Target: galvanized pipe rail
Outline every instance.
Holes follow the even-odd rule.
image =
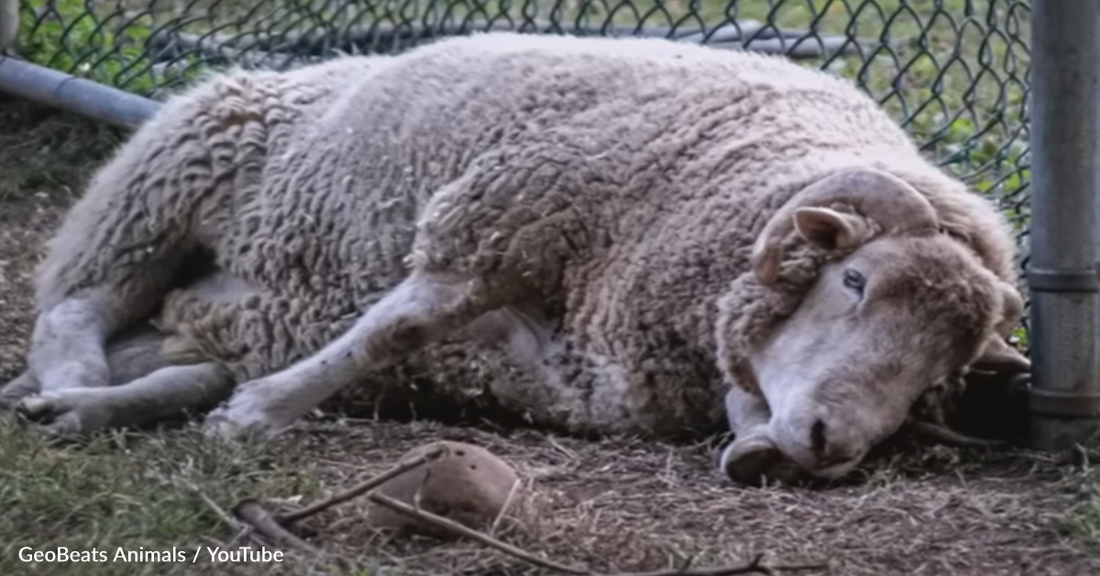
[[[155,113],[160,104],[155,101],[88,80],[12,57],[0,55],[0,91],[31,100],[43,103],[119,127],[133,129]]]

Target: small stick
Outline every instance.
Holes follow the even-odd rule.
[[[491,536],[496,533],[498,527],[513,501],[513,499],[518,492],[518,488],[523,484],[519,479],[513,482],[505,501],[499,512],[494,519],[490,526],[488,533]]]
[[[234,507],[233,512],[235,516],[239,517],[261,534],[265,536],[277,545],[285,545],[311,555],[320,555],[321,551],[284,529],[262,506],[257,500],[249,498],[241,501]]]
[[[419,509],[377,492],[373,492],[367,496],[372,501],[391,509],[399,513],[429,522],[439,527],[478,542],[525,561],[533,565],[563,573],[583,575],[593,574],[589,570],[560,564],[551,560],[545,559],[480,532],[447,518]]]
[[[240,536],[242,532],[249,531],[251,527],[241,523],[234,518],[223,509],[196,486],[189,482],[183,482],[184,486],[190,491],[197,495],[228,527],[238,533],[236,537]]]
[[[676,569],[637,573],[621,573],[606,576],[731,576],[740,574],[757,573],[768,575],[783,571],[794,571],[821,570],[827,568],[828,564],[823,563],[782,565],[769,565],[762,562],[764,554],[759,554],[749,562],[738,565],[691,569],[686,566]]]
[[[991,448],[1003,446],[1008,442],[996,440],[988,440],[965,435],[938,424],[920,420],[912,419],[907,423],[914,433],[940,443],[947,445],[962,447],[980,447]]]
[[[568,574],[597,576],[597,573],[578,567],[563,565],[501,541],[493,537],[441,516],[414,507],[379,493],[373,492],[367,496],[370,500],[399,513],[431,523],[436,526],[473,540],[536,566]],[[697,569],[687,569],[686,565],[676,569],[650,572],[614,574],[606,576],[730,576],[739,574],[754,573],[769,574],[778,570],[807,570],[824,568],[825,564],[778,566],[768,566],[761,563],[762,553],[748,563],[733,566]]]
[[[420,456],[402,462],[390,469],[344,492],[305,508],[283,515],[273,516],[255,499],[249,498],[241,501],[234,508],[234,514],[246,523],[246,529],[251,529],[278,544],[282,544],[311,555],[323,555],[324,553],[286,530],[285,526],[353,498],[376,487],[389,479],[439,457],[446,452],[446,448],[441,446],[433,449]],[[232,526],[242,525],[204,497],[226,522]],[[342,557],[334,557],[350,566],[355,564]]]
[[[275,521],[283,526],[313,515],[331,507],[354,498],[405,472],[425,464],[442,456],[448,450],[443,446],[439,446],[421,455],[399,463],[390,469],[330,498],[290,513],[275,516]]]
[[[256,499],[248,498],[238,503],[233,510],[234,514],[247,523],[251,531],[249,535],[259,543],[263,543],[255,535],[260,534],[277,545],[284,545],[305,554],[332,560],[344,570],[355,570],[358,566],[357,562],[350,558],[339,554],[329,553],[319,549],[302,540],[285,529],[277,521]]]

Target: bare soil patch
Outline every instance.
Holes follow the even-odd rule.
[[[324,486],[344,486],[391,466],[407,448],[442,437],[483,445],[513,464],[542,496],[533,522],[523,531],[508,534],[510,541],[553,558],[603,571],[640,571],[674,567],[693,555],[697,566],[737,563],[761,553],[777,564],[830,562],[831,569],[799,573],[869,575],[896,574],[1100,574],[1100,557],[1060,529],[1065,510],[1080,497],[1084,478],[1052,460],[1038,460],[1025,454],[969,452],[945,448],[928,448],[884,455],[847,485],[824,488],[743,488],[732,486],[717,474],[709,446],[671,446],[625,438],[594,442],[524,431],[508,435],[429,424],[350,424],[315,425],[296,436],[324,469],[320,474]],[[365,525],[367,502],[354,501],[306,524],[319,532],[317,538],[341,551],[376,550],[407,566],[429,573],[514,573],[523,566],[469,543],[439,545],[430,541],[387,541]],[[530,511],[518,510],[516,515],[530,519]]]

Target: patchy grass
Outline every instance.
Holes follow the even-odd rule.
[[[80,188],[93,169],[109,155],[126,135],[121,131],[73,114],[61,113],[47,106],[0,94],[0,160],[4,172],[0,176],[0,202],[14,195],[45,194],[62,194],[71,198],[79,194]]]
[[[0,516],[0,573],[7,574],[177,574],[206,572],[211,568],[206,546],[217,546],[215,538],[223,536],[219,518],[204,496],[227,508],[246,496],[273,497],[296,494],[308,497],[315,495],[319,489],[318,477],[304,468],[296,455],[277,445],[247,445],[210,442],[190,431],[156,432],[135,436],[119,432],[100,434],[79,445],[53,446],[42,437],[7,423],[0,428],[0,505],[6,512]],[[102,555],[80,563],[24,562],[21,557],[36,551],[54,551],[62,548],[76,552],[98,551]],[[186,562],[125,562],[125,553],[146,550],[173,550],[186,551]],[[190,564],[197,549],[202,549],[195,566]],[[252,565],[253,573],[266,573],[259,565]]]
[[[1068,511],[1065,525],[1071,532],[1075,533],[1097,545],[1100,546],[1100,497],[1094,494],[1086,497],[1083,501],[1075,505]],[[1100,490],[1100,483],[1093,483],[1092,488],[1093,492]]]
[[[1100,554],[1100,469],[1092,467],[1096,465],[1088,460],[1089,455],[1095,460],[1098,455],[1095,450],[1091,452],[1079,452],[1080,462],[1083,471],[1080,476],[1080,483],[1075,502],[1065,513],[1060,521],[1060,526],[1068,533],[1090,544]]]
[[[206,497],[225,510],[247,496],[263,498],[270,510],[278,511],[315,501],[389,467],[410,448],[442,438],[482,444],[514,465],[530,492],[510,510],[497,535],[510,543],[566,564],[607,572],[672,568],[692,556],[695,566],[736,564],[763,552],[770,563],[831,565],[800,574],[880,575],[885,574],[1092,574],[1100,570],[1094,516],[1086,515],[1083,497],[1097,488],[1095,475],[1072,454],[1057,458],[1021,453],[994,453],[933,447],[883,454],[854,480],[825,490],[783,488],[741,489],[724,483],[713,468],[709,445],[665,445],[621,437],[593,442],[523,431],[501,434],[429,423],[318,421],[299,425],[275,444],[225,444],[205,439],[191,427],[138,434],[103,433],[78,446],[54,447],[25,430],[0,426],[0,503],[7,512],[0,519],[0,573],[11,574],[334,574],[445,574],[542,574],[518,561],[472,543],[393,537],[369,528],[367,502],[360,498],[305,520],[295,530],[330,555],[353,559],[356,568],[337,568],[334,563],[293,556],[281,563],[210,564],[206,546],[233,547],[234,533],[225,529]],[[185,562],[23,563],[17,554],[24,545],[37,550],[100,550],[114,557],[118,550],[187,550]]]

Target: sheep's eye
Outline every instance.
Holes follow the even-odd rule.
[[[845,269],[843,276],[843,281],[845,286],[854,290],[862,291],[865,285],[865,277],[859,272],[853,269]]]

